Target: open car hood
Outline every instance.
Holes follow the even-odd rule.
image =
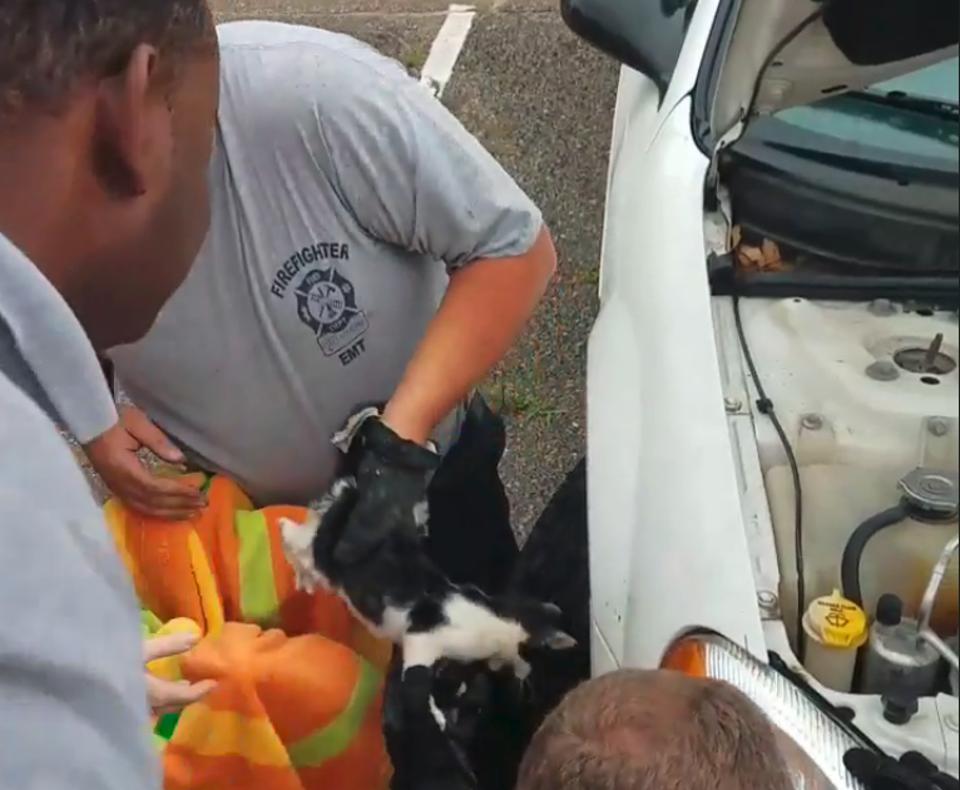
[[[858,89],[905,74],[957,54],[960,37],[960,2],[956,0],[743,0],[732,0],[727,22],[715,31],[717,45],[713,62],[706,62],[701,78],[709,82],[709,125],[716,139],[751,115],[769,114],[793,106],[807,104],[841,92]]]

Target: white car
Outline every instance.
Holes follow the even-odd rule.
[[[918,752],[945,774],[958,774],[957,630],[958,307],[958,0],[826,0],[563,0],[564,18],[575,32],[623,63],[613,126],[600,280],[601,309],[590,338],[588,371],[588,489],[593,673],[625,666],[668,667],[728,680],[750,695],[773,719],[801,787],[862,787],[877,760]]]

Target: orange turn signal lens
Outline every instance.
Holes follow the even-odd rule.
[[[669,649],[662,662],[662,669],[677,671],[692,677],[707,678],[706,651],[706,645],[703,641],[692,638],[685,638],[676,643]]]

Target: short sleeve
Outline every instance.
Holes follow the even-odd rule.
[[[531,248],[543,225],[540,211],[502,167],[439,101],[419,84],[403,75],[389,76],[374,74],[360,87],[342,92],[335,104],[317,112],[318,128],[327,163],[340,196],[362,227],[373,237],[443,261],[452,269],[477,259],[519,256]]]

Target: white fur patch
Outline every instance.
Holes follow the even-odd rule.
[[[447,723],[446,718],[438,706],[432,694],[429,698],[429,707],[431,714],[441,731],[445,732],[447,728]]]
[[[357,610],[347,595],[341,589],[334,589],[325,576],[316,569],[313,559],[312,548],[312,537],[307,543],[303,533],[315,534],[316,527],[311,528],[309,524],[301,526],[288,519],[281,519],[280,524],[283,535],[284,552],[295,573],[297,589],[312,593],[318,589],[331,590],[343,601],[353,616],[360,622],[376,637],[387,640],[400,645],[409,626],[409,610],[386,605],[382,624],[373,623]]]
[[[409,608],[400,608],[388,605],[384,609],[383,622],[380,628],[383,632],[384,637],[399,645],[402,641],[410,626],[409,619]]]
[[[521,681],[526,681],[532,673],[532,667],[528,662],[521,658],[518,658],[514,663],[514,673],[516,678]]]
[[[513,667],[518,678],[524,679],[529,673],[529,665],[520,657],[519,648],[530,636],[518,622],[498,617],[488,609],[457,593],[443,606],[447,623],[431,631],[405,635],[403,641],[404,667],[419,666],[431,667],[443,657],[464,662],[485,661]]]
[[[343,600],[354,617],[364,625],[370,633],[379,638],[387,640],[399,645],[403,644],[403,639],[409,627],[409,609],[403,609],[387,605],[384,610],[383,622],[379,624],[372,623],[354,607],[348,596],[342,590],[337,590],[337,594]]]
[[[335,481],[330,490],[321,500],[310,508],[303,524],[298,524],[287,518],[281,518],[280,525],[283,550],[288,562],[294,570],[297,589],[312,593],[319,588],[331,590],[328,578],[315,566],[313,544],[323,516],[337,499],[356,483],[352,478],[340,478]]]
[[[423,537],[427,537],[429,533],[428,531],[429,519],[429,502],[425,499],[416,503],[413,507],[413,517],[419,533]]]
[[[310,511],[305,522],[302,525],[284,517],[279,521],[284,555],[294,571],[297,589],[312,593],[319,588],[328,588],[327,578],[316,569],[313,553],[313,543],[321,520],[317,513]]]
[[[372,623],[357,611],[343,591],[338,589],[337,593],[358,619],[374,634],[402,646],[405,668],[416,666],[433,667],[442,657],[464,662],[485,661],[493,668],[511,666],[521,681],[530,675],[531,667],[520,657],[520,646],[529,640],[529,634],[519,622],[497,616],[489,609],[456,592],[445,602],[443,610],[445,623],[431,631],[408,634],[410,609],[385,605],[381,624]],[[288,519],[281,519],[280,524],[284,554],[294,571],[297,589],[313,592],[319,588],[331,589],[329,581],[317,567],[314,560],[313,545],[325,511],[354,481],[344,479],[336,482],[327,496],[308,514],[304,524],[298,524]]]

